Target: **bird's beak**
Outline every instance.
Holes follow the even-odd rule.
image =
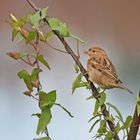
[[[89,54],[88,51],[83,51],[85,52],[83,53],[88,55]]]

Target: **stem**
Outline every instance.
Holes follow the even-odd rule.
[[[53,103],[56,105],[60,107],[65,111],[67,112],[70,117],[74,117],[69,111],[60,104],[58,103]]]

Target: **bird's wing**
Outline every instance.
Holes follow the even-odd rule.
[[[108,57],[104,57],[102,58],[105,65],[105,67],[107,67],[111,73],[117,77],[118,77],[115,67],[112,63],[110,59]]]
[[[109,59],[110,58],[105,57],[101,56],[103,57],[98,57],[94,56],[96,57],[92,57],[90,61],[91,65],[92,66],[105,75],[106,75],[111,78],[117,80],[115,81],[122,82],[118,79],[115,68]]]

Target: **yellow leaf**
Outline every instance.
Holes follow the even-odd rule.
[[[14,22],[18,22],[18,19],[11,13],[10,12],[10,16]]]

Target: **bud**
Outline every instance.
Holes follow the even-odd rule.
[[[39,82],[36,78],[36,80],[31,81],[33,87],[38,88],[39,84]]]
[[[6,54],[16,60],[19,60],[20,58],[20,53],[18,52],[10,52]]]
[[[22,94],[26,94],[24,95],[31,97],[31,91],[27,90],[29,91],[26,91]]]

